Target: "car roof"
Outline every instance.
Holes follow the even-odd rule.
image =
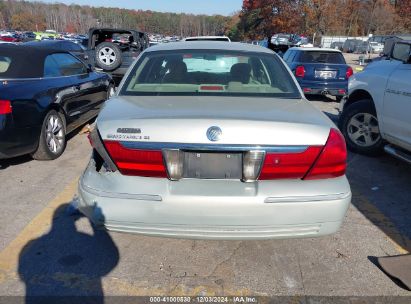
[[[164,51],[181,50],[224,50],[231,51],[250,52],[254,52],[274,54],[273,50],[256,45],[234,42],[230,43],[218,41],[181,41],[179,42],[174,42],[164,43],[158,44],[149,48],[144,51],[147,52]]]
[[[0,52],[3,56],[12,58],[12,64],[7,72],[8,76],[7,77],[8,79],[15,78],[38,78],[43,76],[44,68],[44,61],[47,56],[52,54],[61,53],[65,53],[69,54],[69,52],[64,51],[53,48],[38,47],[30,45],[20,44],[21,45],[13,44],[0,44]],[[36,57],[36,60],[31,59]]]
[[[332,52],[341,53],[341,51],[336,49],[328,48],[304,47],[293,47],[289,49],[291,50],[304,51],[321,51]]]
[[[67,40],[41,40],[37,41],[30,41],[25,43],[25,45],[28,45],[33,47],[48,48],[55,48],[56,46],[60,46],[63,44],[76,44],[75,42]]]

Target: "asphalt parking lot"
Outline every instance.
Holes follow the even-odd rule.
[[[91,151],[86,135],[78,133],[68,141],[67,150],[60,159],[48,162],[33,161],[27,156],[1,162],[0,177],[1,204],[0,223],[0,295],[48,295],[224,295],[283,296],[383,296],[410,295],[379,270],[373,263],[375,257],[403,254],[411,251],[411,211],[409,207],[411,200],[411,171],[409,166],[387,155],[376,158],[370,158],[350,153],[348,163],[348,176],[353,192],[353,199],[342,228],[337,234],[321,238],[262,241],[199,241],[158,238],[93,230],[85,218],[69,215],[65,211],[68,204],[76,198],[76,184],[79,176],[86,165]],[[338,104],[327,98],[312,98],[312,102],[334,120],[338,119]]]

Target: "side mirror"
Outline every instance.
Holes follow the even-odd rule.
[[[399,42],[395,44],[394,45],[392,52],[391,58],[397,60],[401,61],[404,63],[411,63],[411,44]]]

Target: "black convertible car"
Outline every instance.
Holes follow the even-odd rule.
[[[114,85],[110,76],[106,74],[95,72],[74,56],[67,52],[41,47],[18,45],[0,45],[0,159],[13,157],[25,154],[31,154],[35,159],[44,160],[55,159],[63,153],[66,145],[66,134],[72,131],[97,115],[104,102],[114,91]]]

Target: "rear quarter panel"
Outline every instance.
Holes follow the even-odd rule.
[[[18,128],[23,127],[36,126],[41,124],[43,120],[43,114],[53,100],[49,93],[50,89],[49,84],[48,84],[40,79],[34,79],[30,80],[10,80],[4,81],[0,87],[0,93],[3,99],[11,100],[12,106],[12,111],[13,125]]]

